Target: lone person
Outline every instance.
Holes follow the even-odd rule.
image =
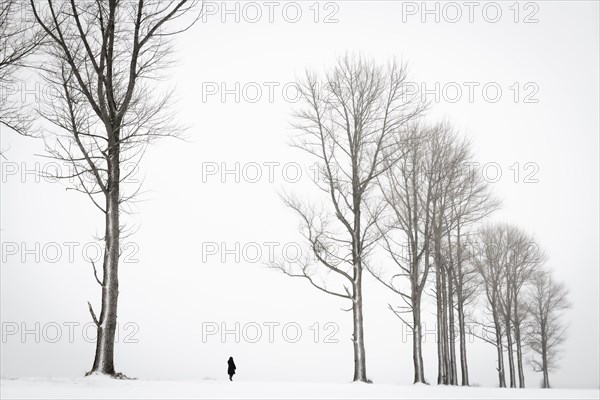
[[[236,367],[234,361],[232,357],[231,356],[228,360],[228,370],[229,380],[232,381],[232,378],[235,373]]]

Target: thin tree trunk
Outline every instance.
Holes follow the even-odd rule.
[[[460,296],[458,300],[458,308],[459,330],[460,351],[461,373],[461,386],[469,386],[469,378],[467,357],[466,348],[466,337],[465,326],[464,309],[462,301],[462,296]]]
[[[522,355],[522,343],[520,331],[520,323],[516,322],[514,327],[515,331],[515,343],[517,355],[517,363],[519,383],[519,388],[525,388],[525,381],[523,368]]]
[[[447,278],[446,280],[447,272],[443,269],[441,273],[442,281],[442,339],[443,356],[444,372],[444,379],[443,383],[447,385],[450,383],[451,372],[450,370],[448,342],[448,303],[447,296],[448,298],[447,287]]]
[[[426,383],[424,372],[424,366],[422,354],[422,334],[421,311],[421,303],[422,287],[420,287],[418,274],[415,275],[415,271],[418,271],[420,261],[417,256],[417,242],[413,240],[411,244],[411,269],[412,273],[411,280],[411,298],[413,317],[413,353],[414,375],[414,383]],[[428,271],[430,266],[430,250],[429,243],[427,240],[424,245],[424,256],[425,270]],[[419,226],[416,222],[416,212],[414,215],[414,227]],[[416,194],[413,194],[415,203],[416,205]],[[425,236],[428,235],[426,230]],[[415,233],[415,237],[417,237],[416,232]]]
[[[543,388],[550,388],[548,372],[547,369],[544,369],[543,374],[543,380],[544,378],[543,384]]]
[[[422,331],[421,320],[420,297],[416,296],[413,296],[413,345],[413,354],[414,376],[414,383],[425,383],[423,362],[422,353]]]
[[[498,369],[499,379],[499,385],[501,388],[505,388],[506,386],[503,355],[503,348],[501,336],[497,337],[497,348],[498,364],[497,371]]]
[[[356,280],[354,288],[353,311],[353,337],[354,359],[354,381],[368,382],[366,374],[366,356],[364,344],[363,316],[362,301],[362,270],[359,266],[356,271]]]
[[[542,361],[543,383],[543,388],[550,388],[549,379],[548,367],[547,356],[547,346],[545,334],[546,333],[542,333]]]
[[[495,328],[496,334],[496,346],[497,350],[498,364],[497,368],[499,380],[499,387],[504,388],[506,387],[505,375],[504,366],[503,352],[501,324],[500,324],[496,310],[492,310],[493,314]]]
[[[453,277],[449,275],[448,280],[449,289],[448,302],[448,315],[449,319],[448,323],[449,335],[449,347],[450,379],[450,385],[458,385],[457,373],[456,352],[455,343],[456,339],[455,328],[454,309],[453,292]],[[452,274],[452,269],[450,269],[448,273]]]
[[[364,344],[364,330],[363,319],[362,296],[362,273],[363,269],[362,260],[362,249],[360,240],[361,236],[361,208],[362,200],[360,192],[361,192],[358,176],[358,160],[353,155],[352,160],[352,178],[354,219],[352,249],[353,253],[352,255],[354,272],[353,303],[353,330],[354,364],[354,376],[353,381],[369,382],[366,375],[366,354]]]
[[[517,363],[519,382],[519,388],[525,388],[525,381],[523,368],[522,355],[522,347],[521,343],[520,334],[516,334],[516,341],[517,359]]]
[[[119,219],[119,193],[120,171],[119,155],[120,151],[119,145],[115,144],[109,149],[108,170],[108,193],[106,197],[106,206],[105,253],[103,270],[102,293],[102,306],[100,316],[97,322],[97,334],[95,358],[92,369],[88,374],[97,372],[111,375],[115,375],[114,360],[114,341],[116,332],[117,316],[117,305],[119,290],[118,271],[120,234]]]
[[[521,320],[519,316],[518,309],[518,303],[517,299],[518,293],[515,293],[513,300],[513,310],[515,317],[514,326],[515,338],[515,342],[517,357],[517,369],[519,381],[519,388],[525,388],[525,381],[523,368],[522,355],[522,344],[520,327],[521,325]]]
[[[437,384],[439,385],[444,383],[445,378],[444,361],[443,337],[442,330],[443,322],[442,318],[442,314],[441,285],[441,271],[436,264],[436,304],[437,324],[436,328],[437,338],[437,348],[438,370]]]
[[[456,289],[457,295],[457,303],[459,326],[460,355],[461,369],[461,386],[469,386],[468,366],[466,348],[466,336],[465,327],[464,310],[463,287],[462,256],[460,220],[457,223],[457,262],[456,264],[458,276],[457,275],[458,284]]]
[[[516,385],[515,372],[514,360],[513,347],[513,343],[511,331],[511,324],[510,319],[508,316],[505,322],[506,326],[507,348],[509,365],[510,381],[510,387],[515,389]]]

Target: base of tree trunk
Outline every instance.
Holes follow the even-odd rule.
[[[135,380],[138,378],[135,378],[129,377],[124,374],[119,372],[111,373],[105,373],[98,371],[90,371],[85,374],[85,377],[96,375],[101,376],[112,377],[110,378],[121,380]]]

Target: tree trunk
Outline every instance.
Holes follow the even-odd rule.
[[[416,296],[413,296],[413,345],[414,383],[425,383],[423,362],[422,353],[422,331],[420,309],[420,297]]]
[[[362,201],[360,193],[360,186],[357,172],[358,168],[357,160],[354,156],[352,159],[352,174],[354,218],[352,245],[352,256],[354,277],[353,288],[353,338],[354,360],[354,374],[353,381],[369,382],[366,375],[366,354],[364,344],[364,331],[363,320],[362,297],[362,277],[363,267],[362,263],[361,228],[361,205]]]
[[[503,353],[503,349],[502,340],[500,335],[497,335],[497,346],[498,366],[497,368],[499,376],[499,387],[504,388],[506,387],[505,375],[504,366]]]
[[[461,373],[461,386],[469,386],[469,381],[468,366],[466,348],[466,337],[464,313],[464,308],[463,303],[461,295],[458,300],[458,308],[459,330],[460,351]]]
[[[88,374],[99,373],[110,375],[115,375],[114,362],[114,345],[117,321],[117,307],[119,283],[118,278],[119,248],[120,237],[119,218],[119,199],[120,167],[119,157],[120,149],[119,145],[115,144],[109,148],[108,163],[108,192],[106,197],[105,242],[105,251],[103,268],[102,303],[100,316],[97,322],[97,334],[95,358],[92,369]]]
[[[544,332],[542,332],[542,361],[543,383],[543,388],[550,388],[549,379],[548,367],[547,356],[547,347],[546,336]]]
[[[517,333],[516,336],[516,341],[517,359],[517,363],[519,382],[519,388],[525,388],[525,381],[523,368],[522,355],[522,349],[520,336],[519,338]]]
[[[444,368],[444,356],[443,339],[442,328],[443,324],[442,315],[443,312],[442,307],[441,292],[442,294],[441,285],[441,273],[440,268],[436,265],[436,318],[437,348],[438,370],[437,385],[444,384],[446,374]]]
[[[503,354],[502,335],[501,326],[498,318],[497,311],[493,309],[493,315],[496,334],[496,346],[497,350],[498,364],[497,368],[499,380],[499,387],[504,388],[506,387],[505,375],[504,366]]]
[[[515,323],[515,343],[517,354],[517,363],[519,382],[519,388],[525,388],[525,381],[523,368],[522,355],[522,347],[520,331],[520,323]]]
[[[511,323],[509,317],[505,322],[506,326],[507,348],[509,365],[510,379],[510,388],[516,388],[515,369],[514,363],[513,344],[512,336],[511,331]]]
[[[448,319],[449,339],[449,354],[450,376],[450,385],[458,385],[457,372],[456,356],[455,345],[456,338],[455,329],[454,311],[453,290],[453,277],[449,275],[448,280],[448,313],[449,321]],[[450,269],[448,274],[452,274],[452,269]]]
[[[442,336],[443,359],[444,373],[444,379],[443,383],[447,385],[450,383],[451,376],[451,372],[449,363],[448,334],[448,303],[447,296],[448,298],[447,287],[447,278],[446,280],[447,272],[443,269],[441,274],[442,280],[442,330],[441,328]]]
[[[354,381],[368,382],[366,374],[366,356],[364,344],[363,316],[362,301],[362,270],[359,266],[356,270],[356,280],[354,288],[353,311],[353,337],[354,359]]]
[[[457,305],[459,325],[460,356],[461,370],[461,386],[469,386],[468,366],[466,348],[466,338],[464,314],[463,282],[462,261],[461,237],[460,220],[457,224],[457,259],[456,266],[458,275],[457,278],[458,283],[456,288],[457,296]]]

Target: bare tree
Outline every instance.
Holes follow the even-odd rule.
[[[455,304],[458,318],[459,345],[461,372],[461,385],[468,386],[469,380],[466,341],[465,307],[471,302],[478,290],[478,285],[475,278],[476,272],[469,260],[472,254],[469,237],[469,228],[484,219],[500,207],[500,202],[491,194],[489,186],[478,171],[470,167],[473,163],[469,145],[465,143],[468,150],[462,160],[463,168],[458,169],[458,175],[449,202],[446,223],[449,231],[447,237],[447,263],[449,276],[449,292],[455,294],[456,298]],[[450,345],[454,347],[454,306],[450,306]],[[458,384],[456,376],[453,383]],[[454,366],[454,374],[457,368]]]
[[[522,359],[522,348],[521,331],[525,315],[519,306],[522,302],[522,289],[531,279],[545,261],[545,255],[532,237],[516,226],[504,226],[504,250],[506,257],[506,261],[502,266],[504,270],[504,284],[500,286],[501,295],[499,305],[505,328],[510,377],[510,387],[517,387],[516,375],[517,371],[519,378],[519,387],[525,387]],[[514,357],[516,352],[516,365]]]
[[[427,262],[431,259],[435,268],[433,295],[436,299],[438,374],[438,384],[458,384],[458,371],[455,344],[456,340],[455,311],[459,307],[459,334],[463,339],[461,349],[461,366],[463,366],[463,384],[469,384],[466,378],[466,359],[464,343],[464,304],[468,301],[464,296],[463,249],[461,245],[461,228],[481,219],[490,214],[497,206],[497,202],[491,198],[488,188],[476,171],[468,167],[472,159],[470,142],[459,134],[447,121],[438,125],[425,142],[425,150],[423,182],[430,182],[430,197],[425,197],[431,204],[422,210],[429,212],[429,234],[422,239],[429,242]],[[471,293],[467,291],[467,298]]]
[[[47,82],[57,89],[57,97],[50,106],[40,110],[41,114],[56,127],[53,131],[54,144],[47,146],[50,157],[68,162],[73,166],[73,173],[58,178],[76,179],[74,189],[86,194],[103,215],[105,228],[102,276],[98,277],[96,266],[92,263],[95,278],[102,290],[101,309],[98,316],[88,301],[88,307],[93,320],[97,326],[97,336],[95,357],[91,372],[116,376],[114,365],[114,345],[117,317],[117,303],[119,291],[119,263],[123,208],[135,193],[125,194],[122,190],[122,184],[127,175],[121,168],[126,159],[137,163],[149,142],[159,137],[176,135],[179,130],[172,124],[168,106],[169,94],[157,95],[157,85],[152,85],[169,64],[170,37],[185,30],[197,19],[191,11],[197,6],[195,1],[162,2],[157,0],[147,1],[99,1],[49,0],[43,4],[32,0],[30,4],[35,20],[48,37],[47,58],[42,66]]]
[[[500,307],[501,289],[504,280],[505,270],[504,266],[507,258],[506,245],[506,228],[500,225],[495,226],[491,225],[480,229],[478,236],[478,248],[474,255],[474,262],[482,283],[483,291],[487,300],[487,304],[491,315],[491,319],[495,340],[494,344],[497,351],[497,367],[499,383],[499,387],[506,387],[503,347],[503,326]]]
[[[389,219],[384,226],[383,245],[393,262],[393,273],[391,268],[373,271],[373,275],[382,283],[401,297],[403,304],[397,308],[389,307],[413,333],[413,357],[414,383],[426,383],[425,379],[422,352],[422,325],[421,312],[422,298],[431,266],[430,261],[430,239],[433,222],[432,218],[435,201],[440,158],[440,153],[432,150],[443,130],[443,126],[424,127],[414,123],[404,133],[408,150],[379,181],[381,191],[390,211]],[[404,318],[404,314],[409,314],[411,319]]]
[[[299,215],[302,222],[302,231],[310,253],[315,255],[317,263],[308,262],[296,266],[278,262],[274,266],[291,276],[307,278],[310,283],[326,293],[351,301],[353,318],[354,381],[367,381],[363,320],[363,272],[369,260],[369,255],[380,236],[376,224],[385,204],[373,194],[376,180],[393,166],[404,150],[395,134],[417,116],[423,109],[405,85],[407,68],[393,61],[386,67],[381,67],[361,56],[346,55],[338,60],[337,66],[325,74],[325,78],[321,83],[317,75],[309,73],[298,83],[304,106],[296,112],[294,125],[300,133],[292,143],[318,160],[320,174],[317,185],[325,196],[328,206],[321,209],[311,204],[305,204],[292,196],[284,196],[285,203]],[[320,272],[326,272],[327,281],[319,280]],[[330,287],[338,283],[337,290]]]
[[[430,148],[431,158],[429,175],[434,184],[433,206],[431,210],[432,232],[433,259],[435,267],[435,286],[434,293],[436,300],[438,367],[438,384],[457,384],[457,373],[455,349],[454,312],[454,297],[455,291],[452,277],[454,266],[453,258],[445,240],[450,236],[453,228],[453,221],[447,217],[452,212],[451,203],[456,194],[457,188],[464,170],[464,164],[469,154],[468,142],[464,138],[460,138],[455,130],[448,123],[444,123],[438,130],[439,134],[434,136]]]
[[[508,267],[509,271],[507,275],[509,276],[508,284],[509,289],[512,293],[512,322],[515,339],[515,343],[517,359],[517,369],[519,381],[519,387],[524,389],[525,383],[523,364],[522,331],[524,327],[525,318],[527,317],[527,308],[523,305],[526,301],[522,291],[532,280],[542,267],[546,260],[546,256],[544,252],[540,247],[533,236],[528,234],[521,230],[515,230],[515,235],[513,252],[511,261]]]
[[[570,308],[570,304],[567,298],[568,290],[564,283],[556,282],[548,271],[540,271],[535,276],[528,296],[528,309],[531,316],[531,329],[526,340],[534,355],[530,360],[534,371],[543,373],[543,388],[550,388],[549,373],[557,367],[556,363],[559,353],[559,348],[565,338],[567,326],[562,319],[564,310]]]
[[[404,296],[405,304],[398,310],[398,314],[419,312],[420,305],[409,299],[411,292],[416,294],[425,287],[416,285],[407,290],[400,288],[397,278],[403,276],[426,282],[431,260],[435,269],[435,287],[433,291],[437,307],[438,384],[458,384],[457,372],[455,316],[457,285],[461,288],[461,309],[467,301],[463,296],[463,278],[461,254],[455,259],[455,243],[453,239],[454,232],[459,225],[457,242],[460,247],[460,223],[467,224],[487,216],[498,204],[491,200],[487,186],[475,175],[475,171],[466,167],[471,160],[470,143],[445,121],[419,134],[413,133],[413,141],[416,145],[405,160],[401,160],[386,176],[386,181],[383,186],[384,196],[394,211],[391,227],[384,239],[386,249],[402,272],[386,279],[381,271],[375,275],[389,287]],[[407,251],[408,257],[400,257],[400,244],[392,235],[395,231],[399,232],[401,240],[405,239],[408,249],[421,246],[422,253]],[[411,263],[415,265],[423,261],[424,270],[407,268]],[[413,346],[418,353],[418,331]],[[464,333],[464,319],[461,315],[460,331]],[[414,321],[417,316],[413,315],[413,323],[405,323],[415,331]],[[418,371],[419,357],[415,357],[415,366]],[[458,262],[461,273],[456,272]],[[467,291],[468,298],[472,292]]]
[[[25,110],[23,98],[16,100],[11,96],[20,92],[19,83],[15,76],[17,70],[27,66],[26,59],[32,55],[42,42],[44,38],[43,32],[34,25],[34,21],[27,20],[26,15],[25,2],[18,0],[3,0],[0,4],[0,124],[13,130],[22,135],[31,134],[32,116]]]
[[[454,259],[454,265],[450,268],[451,272],[451,278],[454,283],[456,299],[456,309],[458,320],[459,349],[461,370],[461,386],[470,386],[467,352],[467,335],[475,335],[471,327],[471,322],[473,322],[473,314],[479,311],[478,302],[482,288],[481,281],[478,275],[476,264],[472,261],[475,254],[477,235],[468,229],[463,230],[459,219],[457,222],[456,229],[453,235],[449,235],[449,258]]]
[[[526,314],[523,309],[524,299],[523,288],[529,284],[546,259],[544,253],[532,237],[519,228],[508,224],[496,224],[484,228],[480,233],[481,248],[476,259],[477,269],[482,280],[492,317],[497,341],[498,355],[499,359],[503,357],[501,353],[503,339],[505,339],[509,365],[509,381],[510,387],[517,387],[516,371],[519,373],[519,386],[524,387],[525,383],[522,368],[522,331]]]

